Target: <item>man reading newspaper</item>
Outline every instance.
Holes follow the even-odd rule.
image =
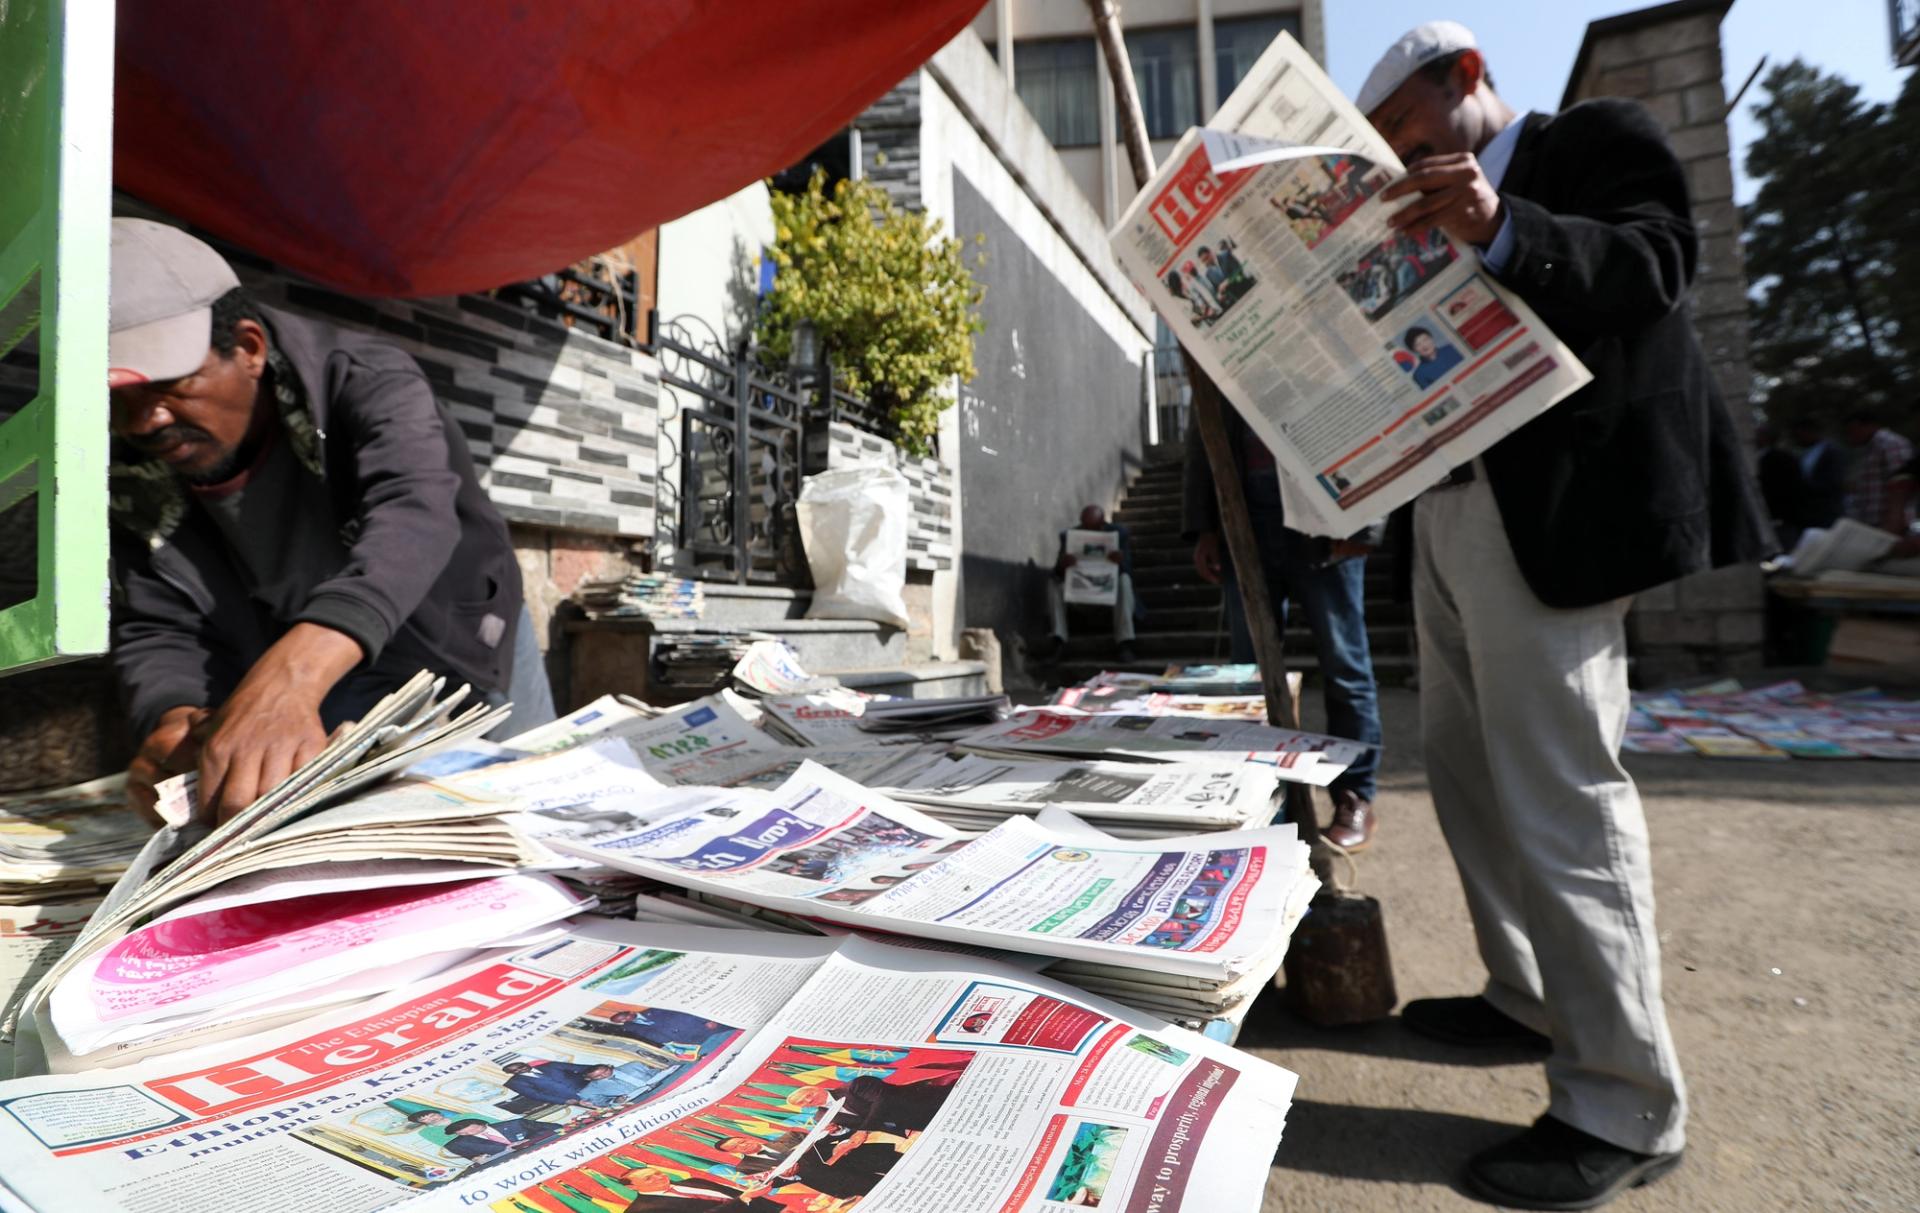
[[[1404,202],[1390,222],[1404,233],[1437,229],[1468,246],[1594,371],[1591,384],[1525,424],[1416,501],[1415,585],[1424,745],[1435,805],[1458,866],[1490,981],[1481,997],[1415,1000],[1403,1011],[1408,1027],[1461,1045],[1535,1045],[1548,1052],[1549,1110],[1530,1130],[1471,1159],[1468,1182],[1481,1196],[1515,1208],[1589,1209],[1669,1171],[1680,1161],[1687,1102],[1663,1007],[1646,826],[1636,788],[1617,758],[1629,705],[1624,620],[1632,594],[1688,574],[1768,555],[1765,515],[1685,307],[1699,252],[1683,170],[1654,118],[1635,103],[1603,98],[1554,114],[1518,114],[1499,97],[1471,32],[1454,22],[1432,22],[1395,41],[1370,74],[1356,102],[1410,170],[1381,196]]]

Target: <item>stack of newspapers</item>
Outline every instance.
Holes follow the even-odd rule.
[[[128,807],[125,775],[116,775],[61,789],[0,797],[0,905],[25,905],[94,895],[117,880],[144,845],[152,830]]]
[[[66,949],[18,1001],[17,1061],[63,1070],[112,1065],[312,1014],[315,1008],[380,993],[498,946],[525,942],[588,904],[549,878],[519,873],[552,855],[513,827],[518,803],[429,782],[391,780],[412,763],[500,724],[507,709],[466,704],[463,693],[441,696],[441,683],[423,674],[335,736],[323,752],[231,820],[215,825],[197,810],[191,776],[160,784],[159,815],[171,823],[151,837]]]
[[[635,574],[619,580],[595,580],[583,582],[575,592],[574,600],[590,618],[700,619],[704,610],[704,588],[700,581],[649,574]]]
[[[646,876],[733,911],[762,910],[807,921],[1052,958],[1051,971],[1121,1001],[1192,1023],[1240,1017],[1281,964],[1290,936],[1318,885],[1308,869],[1308,849],[1290,825],[1135,840],[1119,839],[1058,808],[1011,816],[986,831],[962,830],[808,761],[774,790],[690,788],[662,796],[612,830],[549,840],[556,849]]]
[[[176,1209],[366,1211],[594,1213],[726,1206],[747,1209],[1048,1210],[1086,1206],[1209,1213],[1258,1209],[1297,1079],[1291,1072],[1093,993],[973,954],[901,947],[851,934],[826,937],[579,916],[537,945],[504,948],[307,1019],[123,1066],[0,1083],[0,1207],[46,1212]]]

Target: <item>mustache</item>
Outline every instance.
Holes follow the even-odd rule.
[[[211,441],[211,435],[206,431],[191,424],[176,422],[155,431],[140,435],[128,435],[125,440],[138,450],[149,453],[155,452],[179,442],[192,441]]]

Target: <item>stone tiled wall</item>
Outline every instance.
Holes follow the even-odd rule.
[[[1745,273],[1738,208],[1734,200],[1720,36],[1724,3],[1670,5],[1597,24],[1590,30],[1578,74],[1567,91],[1570,101],[1610,95],[1639,100],[1660,120],[1686,169],[1699,238],[1699,263],[1692,303],[1695,326],[1713,371],[1745,439],[1752,430]],[[1748,565],[1701,574],[1640,594],[1629,617],[1629,635],[1639,683],[1652,686],[1703,674],[1737,673],[1757,668],[1763,662],[1764,590],[1758,570]]]
[[[809,452],[809,465],[830,470],[862,463],[882,463],[899,469],[908,481],[912,510],[908,538],[908,569],[927,574],[952,569],[954,554],[953,536],[954,478],[950,467],[938,459],[911,456],[899,450],[893,442],[837,421],[808,439],[817,448]]]

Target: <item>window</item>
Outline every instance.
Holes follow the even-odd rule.
[[[1200,123],[1197,30],[1189,26],[1126,33],[1125,39],[1150,138],[1159,139],[1176,138]]]
[[[1100,141],[1098,73],[1095,42],[1090,38],[1016,42],[1014,49],[1015,91],[1055,147],[1095,145]]]
[[[1244,78],[1258,58],[1282,31],[1292,34],[1297,40],[1301,35],[1301,22],[1297,13],[1218,20],[1214,25],[1216,69],[1220,102],[1224,101]]]

